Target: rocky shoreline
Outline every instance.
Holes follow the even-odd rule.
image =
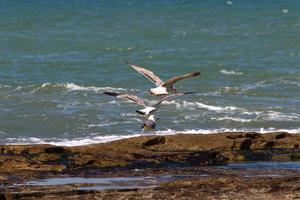
[[[278,133],[261,134],[253,132],[228,132],[215,134],[180,134],[168,136],[144,136],[116,141],[108,143],[73,147],[69,147],[46,145],[0,145],[0,152],[0,199],[52,199],[56,198],[63,199],[77,198],[84,199],[176,199],[182,198],[193,199],[203,198],[208,199],[289,199],[300,197],[300,169],[290,169],[266,170],[262,169],[250,170],[234,170],[215,167],[237,162],[262,161],[297,161],[300,157],[300,134]],[[83,190],[79,188],[84,184],[74,184],[43,186],[37,186],[22,184],[31,180],[58,177],[127,177],[164,176],[184,176],[176,180],[159,182],[151,187],[101,190],[89,189]],[[276,173],[276,178],[271,174]]]

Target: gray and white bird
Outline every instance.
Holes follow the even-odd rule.
[[[136,110],[136,112],[147,117],[150,117],[150,113],[151,114],[157,110],[159,109],[160,105],[163,101],[167,100],[184,95],[189,94],[195,93],[196,92],[191,92],[179,93],[171,95],[166,96],[162,98],[155,103],[150,105],[147,105],[143,99],[137,96],[130,94],[125,93],[109,92],[102,92],[105,94],[110,96],[114,96],[118,98],[132,101],[140,105],[144,106],[144,108],[142,109]]]
[[[133,64],[131,64],[127,62],[127,64],[137,71],[139,73],[143,75],[155,84],[158,87],[149,89],[149,92],[151,95],[158,96],[166,95],[171,94],[176,94],[177,92],[176,88],[173,86],[177,81],[194,77],[198,76],[202,73],[198,72],[194,72],[179,76],[174,77],[164,82],[157,76],[151,71],[144,68],[140,66]]]
[[[148,119],[144,121],[143,120],[142,131],[142,135],[145,132],[149,131],[153,131],[154,134],[156,134],[155,132],[156,128],[155,130],[156,126],[156,120],[158,120],[158,118],[154,115],[149,115]]]

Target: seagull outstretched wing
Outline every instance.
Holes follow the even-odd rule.
[[[143,99],[137,96],[125,93],[109,92],[104,92],[102,93],[110,96],[114,96],[121,99],[130,100],[136,103],[141,105],[146,106]]]
[[[139,73],[143,75],[155,84],[155,85],[160,86],[164,84],[164,82],[157,76],[151,71],[137,65],[126,63],[128,64]]]
[[[181,76],[177,76],[170,79],[165,82],[162,86],[169,88],[172,87],[173,84],[180,80],[182,80],[190,78],[197,76],[198,76],[202,73],[198,72],[191,72],[193,73],[189,73]]]

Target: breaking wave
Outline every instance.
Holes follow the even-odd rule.
[[[268,112],[261,114],[261,118],[266,121],[289,121],[300,122],[300,115],[295,113],[284,114],[284,113],[273,111],[268,111]]]
[[[243,73],[241,72],[236,72],[232,70],[233,71],[228,71],[224,69],[220,70],[219,72],[226,75],[243,75]]]
[[[241,110],[241,111],[246,109],[236,107],[234,106],[227,106],[223,107],[219,106],[210,105],[198,102],[194,102],[182,101],[182,103],[181,103],[174,101],[170,101],[168,102],[163,102],[163,104],[170,105],[174,105],[179,108],[180,107],[188,108],[189,107],[195,108],[195,107],[217,112],[220,111],[228,111]]]
[[[121,88],[108,87],[104,87],[86,86],[82,86],[72,83],[43,83],[40,88],[58,88],[56,87],[61,88],[59,87],[67,89],[71,91],[86,91],[99,92],[108,91],[106,90],[115,91],[127,91],[127,89]]]
[[[210,118],[213,119],[217,121],[225,121],[230,120],[232,121],[245,123],[250,122],[253,120],[251,119],[246,119],[234,117],[230,117],[226,116],[227,117],[213,118],[215,117]]]
[[[38,138],[34,137],[24,138],[7,138],[5,145],[6,144],[49,144],[59,146],[80,146],[99,143],[106,143],[118,140],[142,136],[142,134],[130,134],[131,135],[120,135],[98,136],[94,136],[83,138],[66,139],[46,138]],[[300,128],[296,129],[279,129],[269,128],[267,129],[262,128],[258,129],[214,129],[210,130],[202,129],[191,129],[180,131],[169,129],[161,131],[156,131],[157,135],[164,135],[185,134],[214,134],[226,132],[256,132],[260,133],[281,132],[296,133],[300,133]],[[150,134],[143,134],[144,135],[152,135]]]

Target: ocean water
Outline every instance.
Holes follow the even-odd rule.
[[[129,0],[109,1],[45,1],[12,1],[0,0],[0,143],[46,143],[66,145],[76,145],[107,141],[140,135],[142,118],[134,112],[140,106],[101,94],[105,91],[130,92],[153,102],[157,99],[148,95],[146,90],[154,86],[151,82],[126,65],[126,61],[141,65],[153,71],[164,80],[174,76],[194,71],[201,71],[201,76],[193,79],[177,82],[176,86],[179,91],[197,91],[197,94],[181,97],[164,103],[157,114],[159,118],[157,129],[159,134],[190,133],[217,133],[223,131],[279,131],[300,132],[300,2],[295,0],[260,1],[225,1],[221,0],[209,1],[168,0],[148,1]]]

